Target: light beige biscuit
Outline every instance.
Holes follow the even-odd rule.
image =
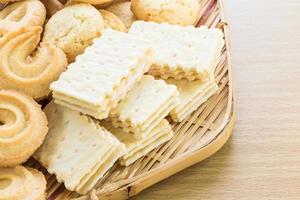
[[[56,104],[54,102],[50,102],[44,109],[49,122],[49,132],[43,144],[37,151],[34,156],[43,166],[47,168],[48,172],[56,175],[57,180],[64,183],[67,189],[77,192],[81,194],[85,194],[91,190],[94,186],[112,166],[118,158],[122,156],[125,152],[125,146],[118,141],[111,133],[101,127],[92,119],[78,112]]]
[[[146,155],[151,151],[172,138],[174,133],[173,134],[172,128],[168,122],[168,121],[164,119],[152,130],[151,134],[149,134],[142,138],[136,138],[131,134],[127,133],[120,128],[115,128],[110,121],[102,121],[101,124],[103,126],[109,131],[116,136],[117,139],[123,143],[124,143],[127,149],[127,153],[119,159],[121,164],[127,166],[131,164],[140,158]]]
[[[53,97],[57,103],[92,116],[97,119],[103,119],[108,117],[109,112],[127,93],[149,68],[152,63],[152,50],[147,42],[122,32],[114,31],[110,29],[106,29],[100,38],[94,40],[94,44],[86,49],[84,54],[77,57],[76,62],[70,64],[67,71],[63,73],[58,80],[51,84],[51,88],[53,91]]]
[[[197,21],[200,8],[200,1],[198,0],[141,0],[131,0],[131,9],[132,11],[138,19],[146,21],[152,21],[160,23],[165,22],[165,23],[183,25],[183,26],[192,25]]]
[[[165,79],[170,77],[171,78],[181,79],[185,78],[191,80],[199,79],[203,81],[211,78],[224,45],[223,33],[221,30],[214,28],[208,28],[204,26],[197,28],[190,26],[184,27],[177,25],[172,25],[165,23],[160,24],[153,22],[136,21],[132,26],[129,33],[139,38],[147,39],[152,42],[152,46],[154,50],[154,63],[150,69],[149,74],[156,76],[159,76]]]
[[[48,96],[50,92],[50,83],[58,79],[59,75],[64,71],[67,65],[66,55],[58,48],[51,44],[43,43],[39,44],[42,31],[42,27],[36,26],[35,27],[21,28],[15,31],[12,31],[0,38],[0,89],[14,89],[23,92],[36,99],[40,99]]]
[[[107,10],[113,13],[123,21],[127,29],[129,29],[134,21],[138,20],[132,12],[130,8],[131,6],[131,2],[126,1],[124,2],[119,2],[115,4],[114,4],[106,9]]]
[[[36,103],[33,99],[28,96],[18,92],[10,90],[0,90],[0,133],[1,131],[0,140],[0,167],[15,166],[22,163],[26,161],[42,143],[46,134],[48,130],[47,124],[47,120],[45,115],[42,111],[40,105]]]
[[[111,12],[101,9],[99,10],[104,20],[104,27],[105,29],[110,28],[114,30],[123,32],[127,32],[127,29],[124,24],[116,15]]]
[[[170,113],[170,115],[173,121],[177,122],[181,122],[182,121],[188,116],[192,113],[200,106],[211,96],[218,90],[218,86],[215,82],[214,80],[211,80],[203,82],[199,80],[197,81],[189,81],[185,79],[182,80],[168,79],[165,81],[169,84],[172,84],[176,86],[179,92],[179,102],[176,106]]]
[[[111,110],[110,114],[110,118],[114,126],[123,128],[124,131],[133,133],[137,137],[141,137],[141,134],[144,133],[150,134],[151,130],[161,122],[177,104],[178,92],[175,86],[166,84],[163,80],[155,80],[153,76],[148,75],[144,75],[142,78],[117,106]]]
[[[38,0],[25,0],[21,1],[10,4],[0,11],[0,31],[2,35],[12,30],[14,30],[18,29],[22,27],[39,26],[43,26],[46,16],[46,10],[43,4]]]
[[[92,6],[88,4],[82,3],[78,3],[67,6],[61,10],[57,12],[50,18],[45,27],[44,36],[42,41],[50,43],[55,45],[63,50],[67,56],[69,62],[73,62],[78,55],[83,53],[86,47],[90,46],[93,42],[93,38],[99,37],[104,27],[103,19],[97,9]]]
[[[0,199],[3,200],[45,200],[46,181],[44,175],[40,172],[34,169],[21,166],[18,166],[10,168],[0,168]]]

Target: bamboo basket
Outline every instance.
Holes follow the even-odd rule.
[[[204,0],[202,9],[199,15],[199,21],[196,26],[205,25],[211,27],[217,27],[223,30],[225,34],[226,45],[224,47],[215,72],[216,80],[219,85],[219,91],[189,117],[181,123],[173,123],[172,125],[175,135],[173,139],[154,150],[144,157],[140,159],[130,166],[126,167],[122,167],[117,164],[97,183],[95,190],[89,195],[79,197],[77,193],[66,190],[63,184],[57,182],[55,176],[50,174],[36,161],[32,158],[25,164],[43,172],[47,180],[47,200],[65,200],[75,198],[82,200],[94,199],[91,196],[96,196],[100,199],[127,199],[135,195],[154,184],[186,168],[211,156],[219,150],[226,142],[229,138],[232,132],[235,120],[235,113],[234,109],[235,101],[229,49],[229,45],[227,31],[227,24],[224,17],[222,0]]]

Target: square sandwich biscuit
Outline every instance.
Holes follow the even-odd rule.
[[[171,118],[175,122],[180,122],[182,121],[192,113],[205,102],[209,99],[208,98],[218,91],[218,86],[215,82],[213,78],[213,80],[204,81],[204,82],[200,80],[194,81],[189,81],[185,79],[181,80],[176,80],[172,78],[166,80],[167,84],[172,84],[176,86],[179,92],[179,102],[176,106],[170,113]]]
[[[97,119],[103,119],[108,117],[110,109],[116,105],[142,76],[148,70],[152,63],[152,50],[147,42],[127,34],[111,30],[105,30],[100,38],[95,39],[93,45],[87,48],[83,54],[77,57],[75,62],[69,65],[67,70],[61,74],[58,80],[51,84],[50,88],[53,90],[53,96],[56,103],[92,116]]]
[[[110,121],[104,121],[100,124],[113,134],[123,143],[124,143],[127,149],[127,153],[119,159],[120,164],[126,166],[128,166],[140,158],[146,155],[154,149],[158,147],[172,138],[174,134],[171,126],[168,122],[167,120],[163,119],[151,132],[151,133],[147,135],[143,138],[135,138],[132,134],[124,132],[121,128],[115,128]]]
[[[197,28],[190,26],[184,27],[177,25],[172,25],[165,23],[146,22],[142,21],[135,21],[131,27],[129,33],[137,37],[150,40],[154,50],[154,62],[148,73],[154,76],[159,76],[165,79],[170,77],[177,79],[186,79],[193,80],[197,79],[204,80],[208,79],[213,73],[216,63],[216,62],[221,54],[222,49],[224,45],[223,32],[216,28],[208,28],[204,26]]]
[[[126,96],[115,108],[111,110],[110,115],[110,119],[115,127],[123,128],[124,132],[133,133],[135,137],[142,138],[153,130],[169,113],[177,104],[178,100],[178,92],[176,86],[172,85],[168,85],[165,81],[161,80],[155,80],[153,76],[148,75],[144,75],[142,78]]]
[[[81,194],[85,194],[91,190],[95,185],[120,157],[126,153],[126,147],[109,132],[98,124],[92,119],[78,112],[56,104],[53,101],[48,104],[44,110],[47,116],[49,124],[49,131],[42,146],[37,151],[34,156],[51,174],[55,174],[58,182],[63,182],[68,190],[75,191]]]

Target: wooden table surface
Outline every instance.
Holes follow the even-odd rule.
[[[236,86],[237,102],[237,121],[233,136],[227,144],[214,156],[167,179],[143,192],[133,199],[153,200],[164,199],[180,200],[209,199],[223,200],[242,199],[282,199],[286,200],[295,199],[300,199],[300,0],[294,0],[239,0],[225,0],[225,12],[230,25],[230,36]]]

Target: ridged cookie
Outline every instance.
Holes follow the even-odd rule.
[[[33,99],[28,96],[16,91],[10,90],[0,90],[0,161],[0,167],[15,166],[24,162],[29,158],[42,143],[46,134],[48,130],[47,125],[47,120],[45,115],[42,111],[40,105],[36,103]]]
[[[93,39],[100,36],[102,29],[103,31],[104,25],[103,18],[96,8],[88,4],[82,3],[76,4],[71,4],[67,6],[61,10],[55,13],[49,20],[45,27],[43,42],[47,42],[55,45],[63,50],[66,54],[69,62],[73,62],[77,55],[81,54],[85,49],[93,43]]]
[[[65,70],[67,63],[66,57],[63,51],[51,44],[43,43],[39,44],[42,28],[36,25],[35,27],[21,28],[15,31],[12,31],[0,38],[0,89],[14,89],[23,92],[36,99],[40,99],[45,97],[50,93],[49,84],[59,78],[60,73]]]
[[[40,172],[34,169],[21,166],[17,166],[12,168],[0,168],[0,200],[45,200],[46,181],[44,175]]]
[[[134,21],[138,20],[137,19],[134,15],[130,9],[131,3],[132,2],[124,1],[126,2],[121,2],[114,4],[106,9],[107,10],[113,13],[123,21],[127,29],[129,29]]]
[[[37,26],[42,26],[45,20],[46,16],[46,10],[43,4],[38,0],[23,0],[25,1],[21,1],[10,4],[0,11],[0,26],[1,34],[3,34],[8,32],[12,30],[18,29],[22,27]]]
[[[160,23],[164,22],[172,24],[176,24],[185,26],[189,25],[193,25],[198,18],[200,7],[200,1],[198,0],[141,0],[131,0],[131,9],[132,11],[138,19],[146,21],[152,21]]]
[[[127,29],[122,21],[114,14],[113,13],[106,10],[100,9],[99,11],[101,14],[104,20],[104,28],[110,28],[114,30],[122,32],[126,32],[127,30]]]

